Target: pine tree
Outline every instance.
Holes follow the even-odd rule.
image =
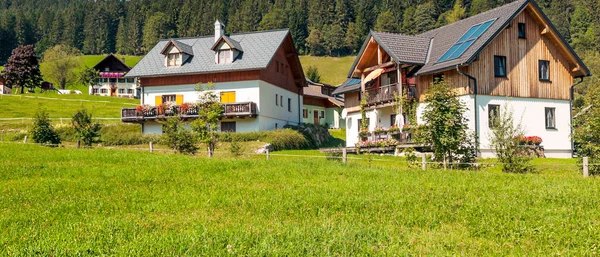
[[[306,14],[303,8],[301,9],[292,8],[292,9],[289,15],[288,25],[293,40],[296,48],[300,53],[304,53],[306,43],[305,40],[308,35]]]
[[[469,16],[473,16],[486,11],[489,10],[490,7],[487,0],[473,0],[471,3],[471,4],[469,12]]]
[[[259,30],[267,30],[285,28],[286,24],[288,23],[287,21],[287,17],[283,10],[283,9],[278,8],[274,7],[265,15],[263,17],[258,27]]]
[[[408,34],[413,35],[411,34],[416,34],[417,31],[414,24],[415,22],[415,15],[416,7],[414,6],[409,6],[404,12],[403,16],[402,29],[401,28],[402,33]]]
[[[362,44],[361,39],[358,34],[357,31],[356,27],[354,23],[349,23],[346,31],[345,40],[345,45],[348,50],[349,55],[350,54],[355,54],[358,50],[359,49],[361,44]]]
[[[128,29],[126,26],[125,18],[124,17],[120,17],[119,21],[119,25],[117,30],[116,41],[116,52],[120,54],[132,54],[133,51],[130,49],[130,45],[128,41],[127,33]]]
[[[374,30],[376,31],[383,32],[398,32],[398,25],[397,27],[398,22],[395,18],[391,11],[385,11],[381,13],[380,13],[377,19]]]
[[[324,54],[323,37],[321,31],[317,29],[313,29],[310,33],[306,40],[306,42],[307,46],[310,51],[311,55],[319,56]]]
[[[344,49],[344,41],[345,37],[344,32],[340,24],[334,24],[324,27],[323,39],[328,56],[339,56],[343,53]]]
[[[158,12],[148,18],[144,27],[143,32],[143,43],[144,51],[147,52],[151,50],[158,42],[161,39],[165,39],[168,35],[168,19],[167,15],[161,12]]]
[[[436,11],[435,7],[432,2],[427,2],[427,3],[420,5],[415,9],[414,20],[414,29],[416,33],[421,33],[433,29],[436,23],[435,19]]]

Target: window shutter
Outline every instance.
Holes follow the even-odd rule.
[[[176,95],[176,104],[179,105],[183,104],[183,95]]]
[[[162,96],[155,96],[155,106],[158,106],[162,104]]]

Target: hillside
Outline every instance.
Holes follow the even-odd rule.
[[[88,67],[92,67],[94,66],[106,57],[106,55],[85,55],[81,57],[84,66]],[[120,59],[124,58],[125,60],[125,64],[131,67],[135,66],[142,58],[143,56],[118,55],[117,55],[116,56]]]
[[[44,108],[48,111],[51,118],[69,118],[78,110],[84,107],[93,113],[94,116],[100,118],[120,118],[121,108],[127,107],[131,108],[140,103],[138,99],[130,99],[94,96],[87,95],[87,91],[83,91],[84,95],[59,95],[55,92],[40,93],[21,95],[0,95],[0,109],[5,111],[0,112],[0,119],[11,118],[33,118],[38,108]]]
[[[321,76],[322,82],[336,86],[340,84],[346,80],[347,74],[355,59],[355,56],[337,57],[328,57],[306,56],[300,56],[300,60],[302,64],[305,73],[309,66],[315,66],[318,70]]]

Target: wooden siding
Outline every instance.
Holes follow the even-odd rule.
[[[569,100],[569,88],[573,82],[573,76],[570,71],[577,65],[569,61],[563,51],[557,46],[558,42],[547,34],[542,36],[542,31],[547,27],[532,15],[532,8],[527,8],[512,21],[510,25],[503,31],[480,53],[477,61],[473,62],[470,66],[461,68],[462,71],[476,78],[478,82],[478,94],[486,95],[516,97],[554,99]],[[458,94],[470,94],[470,87],[468,78],[453,70],[443,72],[446,82],[454,88]],[[494,59],[495,55],[506,56],[506,64],[507,78],[496,78],[494,72]],[[417,91],[420,101],[424,100],[424,93],[433,81],[433,75],[425,75],[418,78],[418,86]],[[550,60],[550,82],[539,81],[538,60]],[[526,23],[526,39],[518,39],[518,23]]]
[[[296,86],[292,68],[286,57],[286,53],[283,48],[280,48],[275,55],[271,61],[267,68],[260,71],[260,79],[274,85],[285,89],[291,92],[298,94],[298,93],[302,94],[302,90]]]
[[[239,71],[224,73],[196,74],[192,75],[188,75],[170,76],[160,77],[140,78],[140,84],[144,87],[155,86],[176,85],[195,84],[200,83],[215,82],[213,83],[224,82],[242,81],[253,80],[260,80],[260,70],[255,70],[253,71]]]

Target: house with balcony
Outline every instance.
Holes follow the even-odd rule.
[[[107,96],[118,97],[135,98],[139,97],[139,90],[137,86],[135,78],[125,78],[125,75],[132,69],[126,65],[123,60],[112,54],[110,54],[92,68],[98,72],[99,76],[96,81],[94,81],[92,85],[89,85],[89,94],[92,95]]]
[[[219,125],[221,131],[240,132],[271,130],[302,123],[303,88],[307,85],[304,75],[289,29],[243,33],[226,35],[224,23],[215,21],[215,36],[171,39],[162,40],[134,67],[126,74],[124,78],[137,78],[141,90],[139,107],[122,109],[122,122],[141,122],[143,133],[163,133],[160,121],[170,116],[178,115],[185,120],[195,119],[202,110],[188,108],[198,101],[200,92],[196,91],[198,85],[213,84],[211,91],[219,96],[224,108]]]
[[[573,88],[586,77],[591,75],[589,70],[552,24],[534,0],[518,0],[497,8],[418,35],[409,35],[371,31],[348,74],[348,79],[333,93],[344,95],[348,146],[369,145],[369,141],[393,137],[397,139],[396,144],[403,144],[410,140],[410,129],[416,123],[421,125],[427,90],[435,80],[443,80],[457,93],[468,109],[465,115],[469,122],[469,129],[476,134],[479,157],[494,157],[489,140],[494,125],[493,120],[505,110],[511,112],[515,121],[521,123],[526,136],[539,136],[543,141],[542,146],[547,157],[571,157],[573,149],[571,138],[571,105]],[[365,99],[366,129],[361,131],[362,117],[360,109],[360,101]]]
[[[304,88],[303,92],[304,94],[303,99],[302,122],[308,124],[318,124],[331,129],[340,129],[345,128],[345,121],[341,117],[344,105],[343,102],[343,98],[339,96],[334,97],[332,94],[336,87],[328,84],[318,83],[311,81],[307,79],[308,86]]]

